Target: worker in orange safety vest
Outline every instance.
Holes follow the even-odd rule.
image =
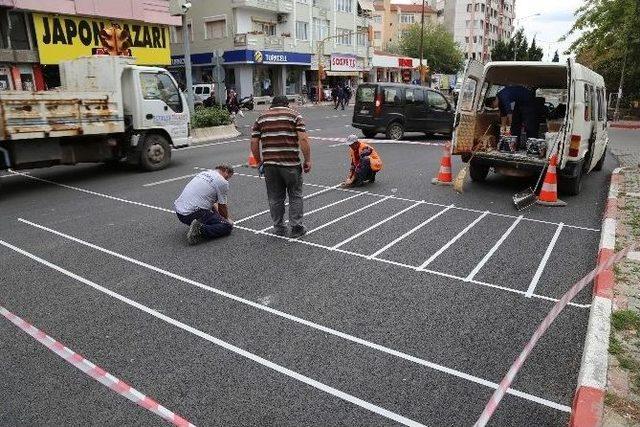
[[[346,141],[351,149],[349,150],[351,162],[350,169],[347,179],[340,185],[343,187],[353,187],[375,182],[376,173],[383,169],[383,165],[382,160],[374,148],[367,144],[358,140],[357,135],[350,135]]]

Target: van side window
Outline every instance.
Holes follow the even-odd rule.
[[[207,85],[207,87],[203,87],[203,91],[201,92],[205,95],[208,95],[210,93],[210,89]]]
[[[460,99],[460,107],[462,111],[472,111],[476,91],[477,81],[472,78],[467,78],[465,81],[461,90]]]
[[[195,88],[195,94],[199,94],[198,95],[202,94],[203,90],[203,88],[199,86]]]
[[[597,89],[598,107],[598,121],[604,121],[605,115],[604,91],[604,89],[603,88],[599,88]]]
[[[584,86],[584,103],[585,107],[584,114],[584,121],[591,121],[592,114],[593,108],[593,95],[592,97],[593,90],[592,86],[585,83]]]
[[[440,110],[445,111],[448,107],[448,103],[444,97],[440,94],[436,92],[431,91],[427,91],[428,101],[429,107],[436,110]]]
[[[402,100],[401,96],[401,92],[399,88],[386,87],[385,89],[384,87],[384,94],[383,103],[385,104],[392,105],[396,102],[400,102]]]
[[[405,95],[406,103],[409,104],[413,103],[416,104],[423,104],[425,100],[424,97],[424,93],[422,89],[406,89],[405,91]]]

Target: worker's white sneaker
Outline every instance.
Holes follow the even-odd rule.
[[[195,245],[201,240],[202,236],[202,224],[199,220],[195,219],[191,223],[187,235],[187,241],[189,245]]]

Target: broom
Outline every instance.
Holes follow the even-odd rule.
[[[469,169],[472,160],[476,153],[482,149],[482,148],[486,148],[484,143],[482,141],[489,131],[494,123],[490,124],[481,138],[481,143],[479,144],[479,148],[474,151],[473,152],[471,157],[465,166],[460,170],[455,179],[453,186],[455,191],[461,194],[463,193],[463,189]]]

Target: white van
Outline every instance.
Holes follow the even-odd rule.
[[[214,93],[215,86],[212,82],[208,84],[196,84],[192,85],[194,97],[194,104],[199,105],[203,103],[205,99],[209,98],[210,94]]]
[[[474,150],[490,125],[496,123],[493,142],[498,145],[500,116],[499,110],[485,107],[485,100],[506,86],[519,85],[535,90],[536,116],[541,129],[537,138],[549,140],[547,149],[551,150],[551,141],[558,139],[558,170],[560,190],[568,195],[576,195],[581,191],[583,174],[594,170],[601,171],[606,155],[606,148],[608,144],[606,92],[603,77],[570,59],[565,63],[523,62],[490,62],[485,65],[473,60],[468,60],[457,105],[452,142],[452,154],[461,155],[463,162],[468,162]],[[477,152],[471,161],[470,174],[474,181],[484,181],[492,167],[495,172],[510,176],[521,176],[532,175],[540,171],[547,161],[546,156],[542,157],[522,151],[513,152],[499,150],[497,146],[492,146],[485,151]]]

